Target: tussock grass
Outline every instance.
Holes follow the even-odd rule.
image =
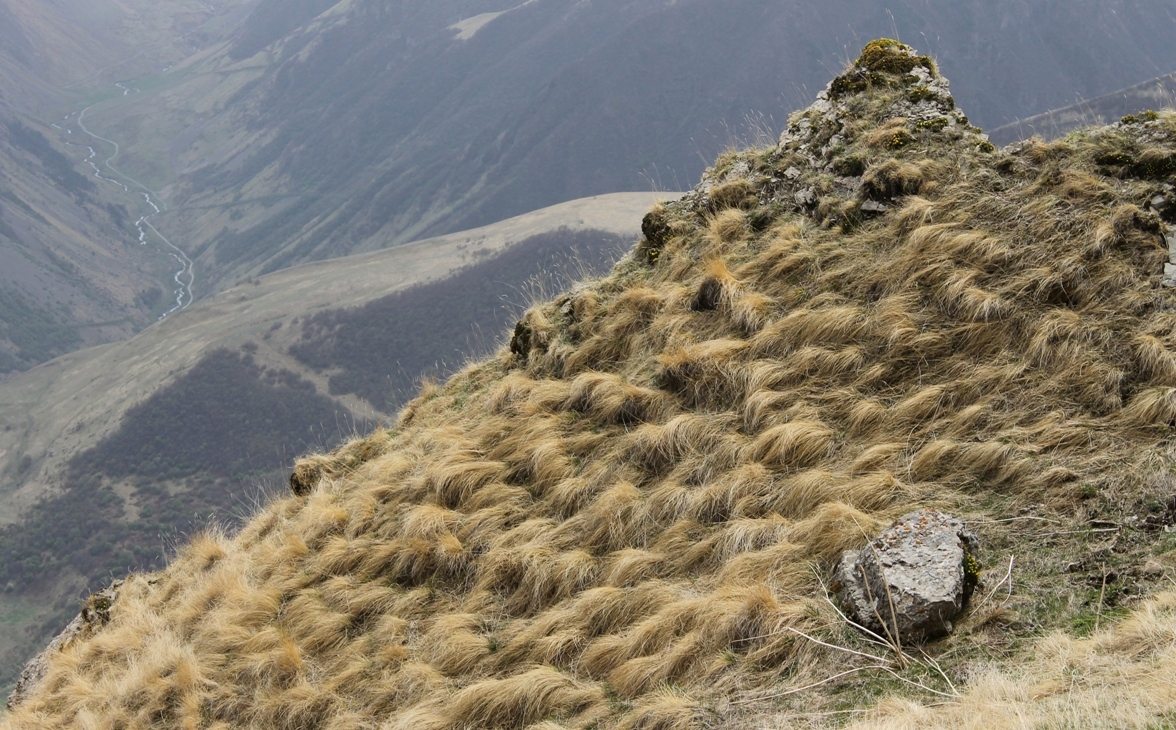
[[[1144,508],[1140,478],[1152,495],[1171,483],[1169,438],[1176,421],[1176,298],[1160,286],[1165,222],[1146,206],[1158,183],[1138,175],[1168,158],[1134,150],[1176,150],[1176,114],[994,153],[971,128],[911,121],[910,80],[860,66],[834,84],[851,114],[829,130],[819,108],[797,114],[780,146],[725,155],[693,194],[652,210],[641,245],[609,275],[526,312],[510,347],[421,392],[393,426],[296,465],[297,497],[273,502],[235,537],[212,534],[189,544],[165,572],[128,581],[105,629],[55,655],[46,682],[7,721],[6,727],[666,728],[729,726],[801,708],[812,725],[856,716],[828,714],[890,694],[863,722],[882,727],[964,727],[971,716],[997,728],[1052,715],[1129,728],[1176,710],[1160,680],[1172,670],[1173,597],[1142,603],[1132,617],[1090,638],[1031,639],[1094,615],[1089,588],[1064,567],[1161,554],[1158,533],[1121,527],[1118,553],[1091,543]],[[839,556],[906,511],[925,504],[946,507],[976,523],[986,541],[1046,589],[1001,596],[996,568],[985,572],[989,596],[942,646],[942,674],[852,694],[864,673],[834,681],[856,656],[835,648],[863,645],[824,599],[823,581]],[[963,688],[948,707],[919,706],[920,690],[950,677]],[[798,148],[803,129],[840,147]],[[1071,693],[1049,682],[1086,673]],[[1098,689],[1117,693],[1096,712]],[[1112,586],[1118,613],[1131,599]],[[866,199],[888,206],[862,214]]]

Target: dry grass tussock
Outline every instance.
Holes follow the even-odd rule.
[[[608,276],[528,311],[508,349],[421,393],[393,427],[299,464],[302,495],[268,504],[238,536],[211,535],[187,546],[164,573],[129,580],[105,629],[56,655],[44,684],[2,725],[7,728],[645,728],[688,729],[735,724],[748,714],[795,711],[817,725],[890,692],[869,721],[884,727],[966,725],[970,716],[1017,728],[1035,717],[1139,727],[1172,711],[1173,597],[1157,598],[1120,624],[1089,639],[1057,637],[1038,642],[1032,662],[1010,669],[1034,636],[1094,614],[1076,587],[1059,581],[1067,554],[1094,539],[1087,518],[1128,514],[1144,474],[1171,473],[1165,453],[1176,412],[1176,298],[1160,286],[1165,221],[1146,204],[1160,188],[1145,172],[1176,156],[1176,115],[995,153],[964,132],[892,112],[917,94],[909,79],[872,72],[840,84],[847,109],[830,164],[790,144],[724,156],[695,193],[651,213],[644,242]],[[876,651],[845,628],[820,586],[841,552],[915,506],[942,506],[965,516],[1002,555],[988,567],[982,592],[999,585],[1000,562],[1016,551],[1039,590],[982,601],[938,649],[942,673],[914,679],[949,696],[947,707],[915,706],[927,693],[900,681],[854,696],[867,671],[829,683],[862,657],[816,643]],[[810,109],[791,120],[793,130],[826,124]],[[1160,553],[1162,532],[1131,544]],[[1069,592],[1048,604],[1042,586]]]

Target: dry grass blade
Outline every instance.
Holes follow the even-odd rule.
[[[1100,589],[1096,612],[1094,631],[1098,632],[1100,624],[1108,574],[1106,570],[1105,564],[1099,566],[1101,574],[1102,572]]]
[[[974,606],[977,610],[987,604],[1004,583],[1009,582],[1009,597],[1011,597],[1013,587],[1011,579],[1015,561],[1015,556],[1010,556],[1008,568],[1004,576],[998,583],[994,585],[990,592],[980,601]]]
[[[868,670],[886,670],[884,665],[871,665],[870,666],[860,667],[844,671],[826,678],[820,681],[800,687],[764,696],[760,696],[733,701],[732,704],[746,704],[754,702],[761,702],[774,699],[778,699],[810,690],[828,684],[844,677]]]

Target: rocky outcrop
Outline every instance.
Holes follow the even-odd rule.
[[[834,79],[809,107],[792,115],[776,146],[760,155],[744,155],[708,170],[700,184],[680,200],[652,212],[643,223],[644,238],[638,249],[639,257],[653,264],[673,232],[666,211],[689,211],[705,217],[717,208],[736,207],[749,211],[749,224],[754,229],[772,219],[763,211],[799,213],[821,224],[849,229],[896,206],[904,196],[919,194],[924,183],[922,168],[889,157],[935,146],[940,160],[947,151],[973,165],[976,157],[996,151],[985,134],[957,107],[946,78],[940,75],[932,59],[895,40],[881,39],[868,44],[860,57],[846,72]]]
[[[26,664],[7,703],[8,710],[13,710],[31,694],[43,680],[48,672],[51,658],[74,641],[87,638],[110,621],[112,608],[125,581],[120,579],[101,591],[90,596],[85,603],[80,613],[52,641],[45,649]]]
[[[880,636],[906,644],[939,637],[952,632],[952,622],[965,606],[978,577],[977,540],[958,519],[930,508],[905,515],[861,550],[844,552],[835,576],[844,608],[854,622]]]
[[[289,480],[290,491],[297,497],[304,497],[312,493],[324,479],[335,479],[355,469],[374,458],[381,453],[385,439],[383,432],[377,431],[367,438],[354,440],[329,454],[317,454],[305,456],[297,460]]]

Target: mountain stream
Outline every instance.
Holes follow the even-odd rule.
[[[118,143],[94,133],[85,126],[84,116],[94,107],[90,106],[77,113],[77,126],[84,134],[114,147],[114,153],[103,162],[101,168],[95,160],[98,154],[93,146],[66,141],[70,146],[84,147],[89,151],[86,161],[94,171],[94,176],[103,181],[117,185],[128,193],[138,192],[151,210],[145,213],[135,222],[140,245],[147,246],[148,229],[171,250],[159,250],[175,259],[179,267],[173,278],[176,284],[174,305],[160,316],[160,320],[192,303],[195,278],[194,264],[184,250],[165,237],[151,222],[151,218],[167,209],[166,203],[159,195],[143,184],[116,168],[113,163],[120,154],[121,149]],[[103,174],[102,167],[107,168],[112,174],[138,188],[134,191],[128,184]],[[123,96],[127,96],[133,89],[121,83],[115,83],[116,87],[122,90]],[[54,123],[52,126],[72,137],[72,130]],[[65,116],[62,121],[68,120],[72,115]]]

